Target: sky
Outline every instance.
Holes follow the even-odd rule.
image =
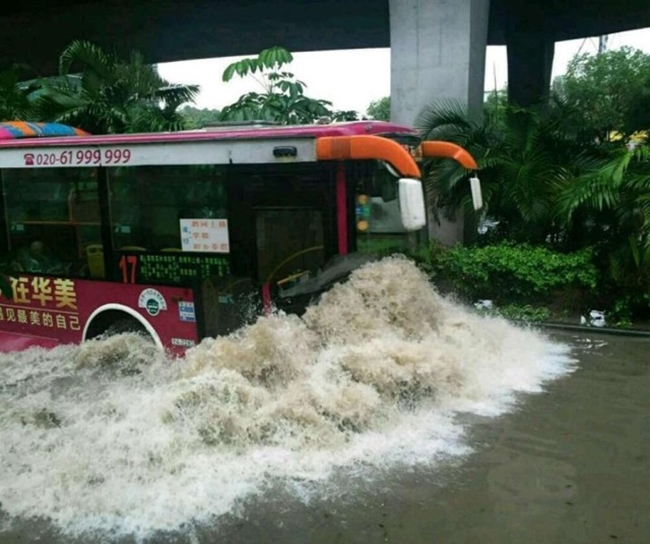
[[[294,60],[287,68],[307,85],[306,94],[313,98],[329,100],[337,110],[354,110],[364,113],[371,101],[390,95],[390,50],[386,48],[374,49],[366,49],[294,53]],[[158,64],[160,75],[172,83],[198,84],[201,90],[194,107],[202,108],[219,109],[235,101],[246,92],[260,89],[252,81],[236,78],[225,84],[220,77],[228,64],[245,57],[230,57]],[[570,59],[578,52],[595,53],[598,47],[598,37],[556,42],[553,70],[553,77],[563,74]],[[505,46],[488,46],[486,56],[485,90],[494,90],[496,84],[498,88],[503,88],[507,81],[507,59]],[[623,46],[631,46],[650,54],[650,28],[608,35],[608,49],[617,49]]]

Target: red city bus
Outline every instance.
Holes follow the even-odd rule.
[[[61,343],[76,343],[108,333],[134,331],[149,335],[157,345],[179,355],[205,337],[229,333],[271,307],[299,312],[324,290],[369,258],[364,252],[373,238],[374,204],[391,206],[401,234],[425,228],[424,202],[417,159],[438,156],[453,158],[469,169],[477,169],[474,160],[465,150],[447,142],[421,142],[414,130],[386,122],[364,121],[313,126],[231,125],[184,132],[117,135],[91,135],[56,124],[0,123],[0,174],[2,181],[2,219],[5,235],[0,237],[3,272],[12,279],[13,297],[0,297],[0,351],[19,350],[33,345],[51,347]],[[28,134],[11,129],[29,126]]]

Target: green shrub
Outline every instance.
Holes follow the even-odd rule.
[[[592,251],[585,250],[567,254],[555,252],[544,247],[504,242],[499,244],[482,247],[456,247],[446,249],[436,245],[432,247],[431,264],[436,279],[445,282],[459,296],[469,301],[480,299],[492,299],[496,304],[515,303],[522,304],[553,299],[563,292],[591,293],[596,287],[598,272],[592,261]]]

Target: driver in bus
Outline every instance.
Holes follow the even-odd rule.
[[[17,261],[23,271],[27,272],[38,273],[38,272],[55,274],[65,272],[66,268],[62,262],[51,256],[45,251],[45,247],[42,241],[36,240],[31,243],[28,248],[23,248],[18,252]]]

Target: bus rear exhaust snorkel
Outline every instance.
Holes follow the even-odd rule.
[[[475,160],[470,153],[459,145],[444,141],[423,141],[420,146],[421,152],[423,158],[450,158],[455,160],[465,168],[474,171],[474,175],[470,179],[470,187],[474,209],[479,211],[483,206],[483,202],[480,181],[475,172],[479,169]]]

